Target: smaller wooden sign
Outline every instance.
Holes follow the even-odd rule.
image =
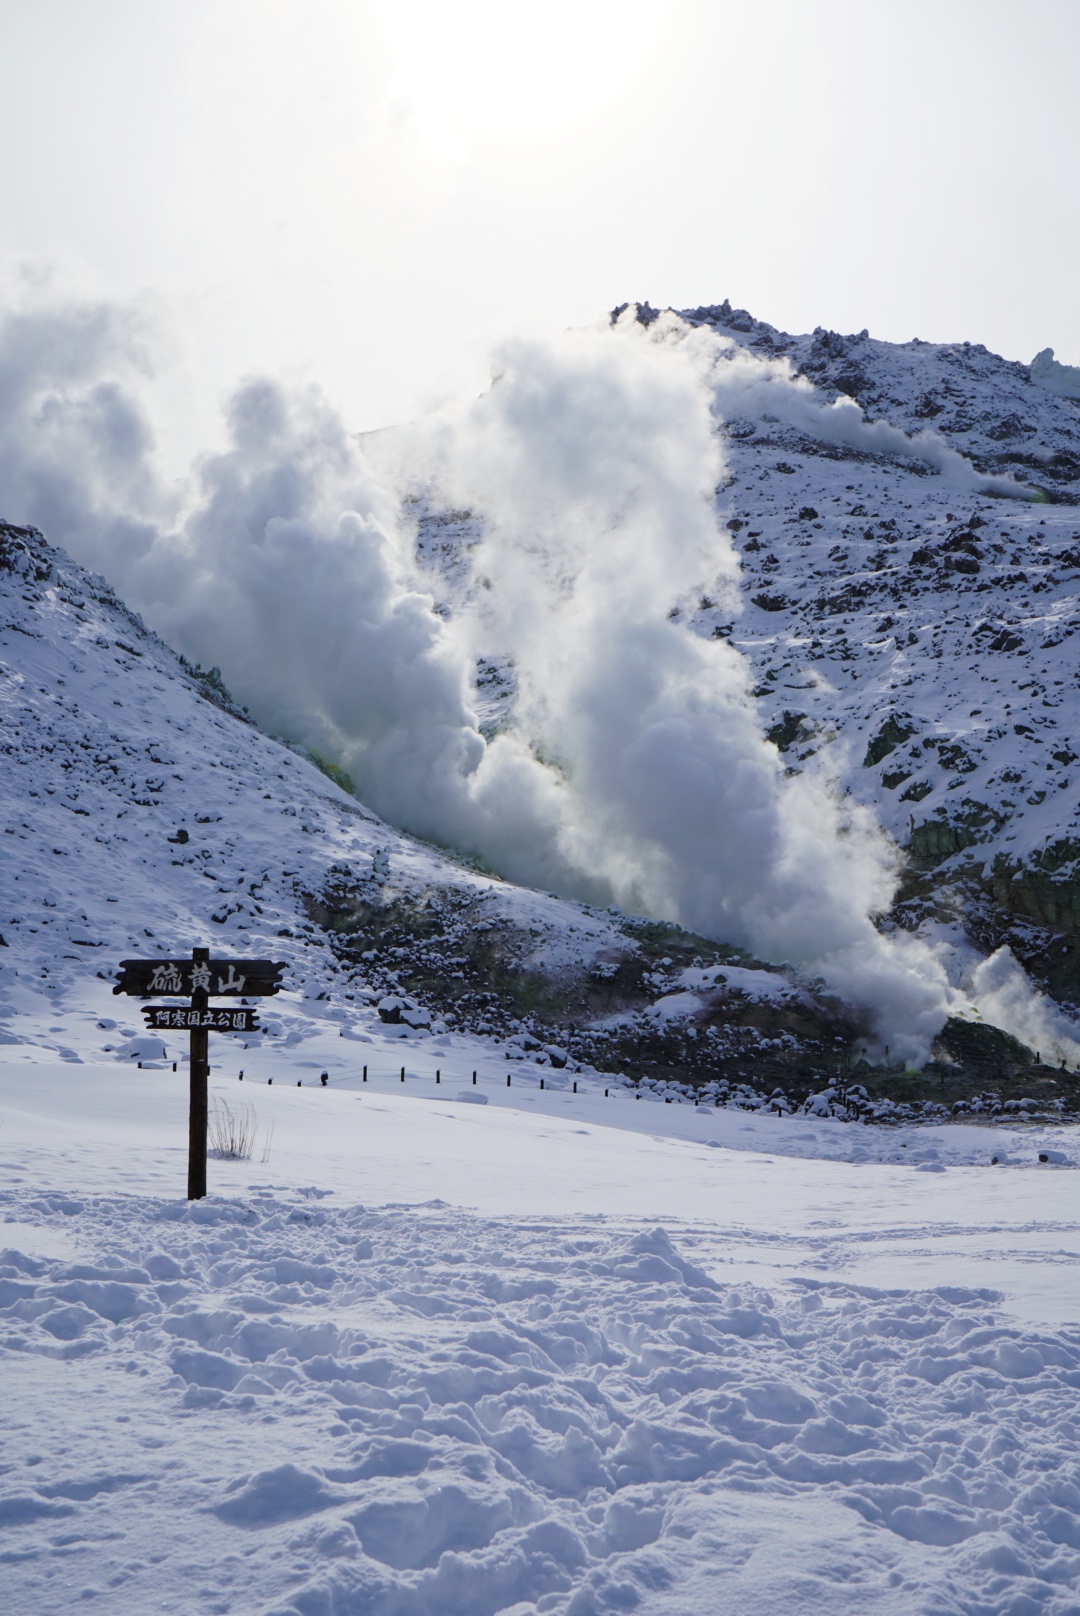
[[[236,1033],[255,1032],[260,1030],[255,1009],[219,1007],[202,1009],[183,1006],[143,1006],[142,1011],[148,1027],[157,1030],[180,1030],[199,1029]]]

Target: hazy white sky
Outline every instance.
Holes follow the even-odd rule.
[[[793,331],[824,325],[894,338],[969,338],[1026,361],[1048,343],[1063,361],[1080,362],[1077,265],[1080,260],[1080,0],[667,0],[549,0],[533,6],[476,0],[0,0],[0,54],[5,66],[0,202],[0,258],[9,276],[27,262],[38,277],[54,266],[58,285],[115,297],[148,296],[173,334],[164,399],[177,454],[205,441],[219,397],[239,374],[263,369],[318,379],[359,429],[406,417],[445,393],[475,393],[486,383],[488,347],[506,333],[586,323],[625,298],[679,306],[730,299]]]

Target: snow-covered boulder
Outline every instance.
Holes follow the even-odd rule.
[[[377,1013],[383,1023],[395,1025],[404,1024],[416,1030],[430,1028],[432,1018],[430,1012],[417,1005],[413,1000],[397,995],[387,995],[377,1004]]]

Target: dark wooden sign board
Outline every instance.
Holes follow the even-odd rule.
[[[212,997],[227,996],[242,998],[275,994],[279,991],[281,975],[286,968],[285,964],[266,960],[210,958],[207,950],[194,950],[192,960],[125,960],[120,963],[120,976],[112,993],[148,997],[159,994],[167,996],[187,996],[201,990]]]
[[[120,963],[120,977],[112,992],[145,998],[153,994],[190,996],[190,1006],[143,1006],[143,1015],[154,1029],[187,1028],[190,1036],[189,1057],[190,1081],[188,1176],[188,1199],[205,1197],[208,1118],[208,1035],[210,1030],[234,1032],[258,1031],[256,1012],[247,1008],[209,1007],[210,996],[246,997],[277,994],[286,963],[266,960],[211,959],[208,949],[195,948],[190,959],[126,960]]]

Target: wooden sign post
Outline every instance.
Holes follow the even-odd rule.
[[[187,1196],[188,1200],[206,1197],[208,1113],[209,1031],[200,1025],[190,1027],[189,1066],[189,1126]],[[210,1006],[207,986],[194,986],[197,972],[201,978],[209,963],[209,950],[204,948],[194,948],[193,953],[191,1009],[197,1013],[206,1012]]]
[[[158,1029],[189,1029],[189,1075],[190,1087],[188,1177],[188,1200],[205,1197],[208,1118],[209,1031],[248,1032],[259,1030],[255,1012],[248,1008],[209,1007],[210,996],[248,997],[277,994],[285,963],[265,960],[212,960],[207,948],[194,948],[190,960],[122,960],[120,977],[112,992],[145,998],[158,992],[167,996],[191,994],[189,1006],[143,1006],[143,1014],[148,1026]]]

